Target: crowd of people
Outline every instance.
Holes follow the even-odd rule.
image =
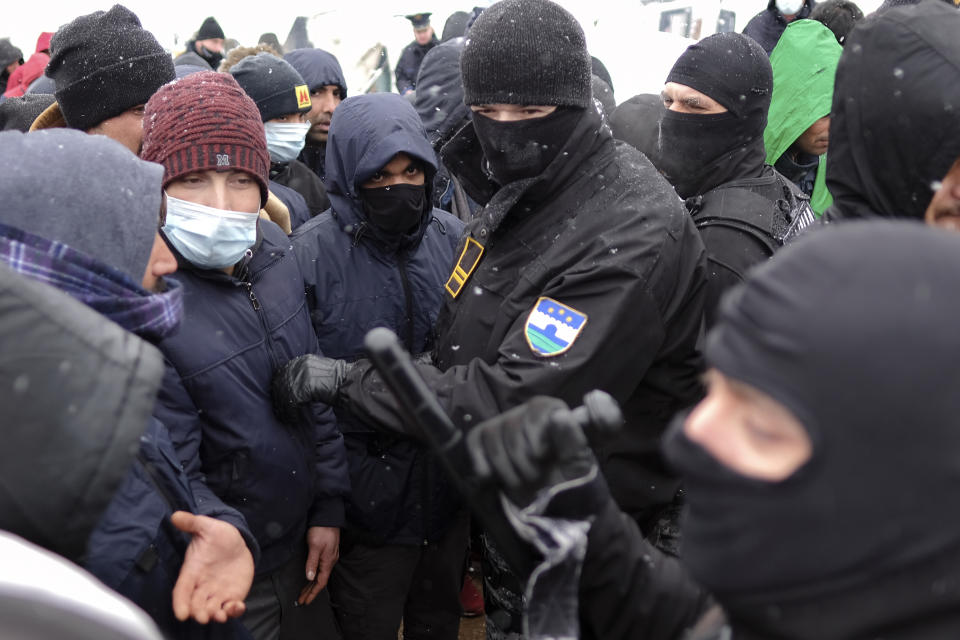
[[[0,546],[37,544],[80,567],[147,614],[165,638],[372,639],[457,639],[462,614],[483,611],[488,638],[948,638],[960,633],[960,526],[949,498],[960,486],[957,430],[960,334],[947,321],[960,310],[960,13],[952,1],[888,2],[866,18],[850,0],[775,0],[739,33],[716,33],[686,48],[665,78],[662,93],[616,101],[613,83],[572,14],[551,0],[505,0],[450,17],[439,39],[426,12],[409,15],[415,38],[397,61],[395,93],[350,94],[338,58],[318,48],[286,49],[269,33],[253,46],[229,47],[216,18],[207,18],[179,56],[173,57],[124,5],[82,16],[39,38],[30,60],[0,39],[3,99],[0,105],[0,384],[7,435],[0,463]],[[384,326],[394,332],[467,454],[454,469],[366,354],[364,336]],[[471,554],[482,564],[483,602],[469,607]],[[596,389],[614,408],[600,419]],[[499,493],[481,502],[465,487]]]

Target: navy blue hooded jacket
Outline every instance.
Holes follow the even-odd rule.
[[[292,65],[308,85],[308,89],[312,93],[327,85],[335,85],[340,88],[340,99],[345,99],[347,95],[347,87],[341,67],[335,56],[321,49],[297,49],[284,55],[283,59]],[[298,159],[305,164],[322,179],[324,175],[325,151],[326,145],[313,142],[308,138],[305,146]]]
[[[158,400],[157,415],[170,430],[180,459],[189,470],[198,465],[215,496],[242,513],[262,550],[256,569],[258,576],[280,567],[300,549],[308,526],[341,526],[343,518],[343,497],[349,490],[343,443],[330,411],[323,405],[312,406],[299,427],[281,424],[272,412],[269,390],[273,372],[292,358],[309,353],[319,353],[302,291],[302,278],[287,237],[274,223],[260,220],[258,244],[238,263],[232,276],[217,270],[198,269],[178,255],[177,279],[184,287],[184,316],[179,331],[158,344],[168,361],[168,370]]]
[[[352,360],[364,356],[363,337],[373,327],[388,327],[398,334],[408,350],[416,355],[431,349],[435,321],[463,223],[437,208],[425,213],[417,230],[402,236],[389,236],[368,222],[358,197],[359,186],[401,152],[422,161],[427,179],[427,193],[436,170],[435,153],[426,139],[421,121],[411,105],[397,94],[364,94],[344,101],[334,114],[328,142],[326,184],[333,208],[308,222],[293,234],[294,249],[304,275],[311,317],[325,355]],[[387,435],[344,415],[337,416],[345,439],[353,494],[347,505],[347,526],[359,537],[373,543],[415,544],[434,540],[444,531],[459,507],[459,500],[427,448],[409,439]]]

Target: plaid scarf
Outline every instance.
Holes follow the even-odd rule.
[[[98,261],[64,244],[49,240],[0,223],[0,263],[27,277],[53,286],[68,294],[127,330],[149,341],[156,342],[173,332],[179,324],[182,311],[182,289],[176,281],[166,280],[169,289],[162,293],[152,293],[121,271]]]

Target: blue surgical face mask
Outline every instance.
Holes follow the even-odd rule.
[[[305,136],[311,127],[311,123],[293,123],[265,122],[264,126],[268,151],[272,162],[279,163],[288,163],[297,158],[305,143]]]
[[[252,213],[224,210],[182,200],[166,195],[166,222],[162,229],[166,237],[182,256],[195,266],[210,269],[222,269],[236,264],[256,241],[257,223],[259,216],[257,212]]]

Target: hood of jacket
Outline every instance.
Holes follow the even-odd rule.
[[[136,282],[140,282],[145,272],[158,227],[161,205],[163,168],[159,165],[141,160],[119,143],[104,136],[94,136],[72,129],[53,129],[24,134],[14,130],[0,133],[0,162],[6,169],[0,179],[0,190],[4,195],[4,206],[0,214],[0,222],[69,246],[124,272]]]
[[[410,103],[398,94],[376,93],[348,98],[339,105],[332,118],[327,144],[324,182],[335,214],[342,230],[355,236],[356,242],[364,235],[376,237],[390,244],[389,239],[380,237],[376,228],[367,221],[359,196],[359,186],[381,169],[398,153],[402,152],[423,162],[426,176],[425,188],[428,199],[432,188],[432,181],[437,169],[435,154],[426,137],[422,122]],[[420,228],[414,235],[420,236],[430,220],[431,215],[425,215]]]
[[[863,20],[849,35],[837,71],[831,119],[827,185],[835,201],[825,216],[830,219],[880,216],[922,218],[933,195],[935,182],[940,181],[960,154],[960,47],[956,36],[960,31],[960,12],[940,0],[928,0],[918,5],[898,7]]]
[[[92,531],[133,461],[140,437],[147,426],[163,374],[163,360],[157,349],[67,294],[0,266],[0,398],[4,411],[4,443],[0,457],[0,526],[75,561],[80,560]]]
[[[764,132],[764,141],[767,154],[766,162],[772,166],[804,132],[817,120],[830,114],[833,95],[836,68],[843,50],[833,33],[820,22],[805,19],[795,21],[787,27],[770,57],[773,74],[773,88],[767,126]]]
[[[465,38],[455,38],[430,50],[424,58],[417,78],[415,108],[422,120],[429,140],[436,148],[447,140],[469,119],[470,110],[463,102],[464,91],[460,70],[460,58],[465,42]]]
[[[303,78],[311,92],[321,87],[329,85],[339,86],[342,100],[347,97],[347,87],[341,67],[336,57],[328,52],[321,49],[296,49],[284,55],[283,59],[292,65]]]

